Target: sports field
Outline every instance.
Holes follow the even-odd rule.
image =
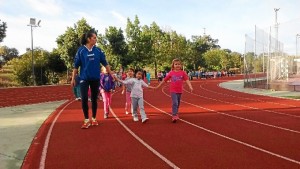
[[[98,106],[98,119],[101,125],[91,127],[87,129],[80,129],[83,119],[80,101],[71,99],[53,112],[40,128],[28,151],[21,168],[25,169],[46,168],[52,169],[87,168],[123,168],[153,168],[157,169],[166,168],[270,168],[290,169],[300,168],[300,114],[299,101],[243,93],[229,90],[219,87],[220,83],[242,77],[229,77],[224,78],[192,81],[194,90],[192,94],[186,89],[183,94],[180,109],[180,120],[176,123],[171,123],[171,99],[169,94],[168,85],[162,86],[159,90],[144,89],[145,107],[149,119],[148,123],[134,122],[131,115],[126,115],[124,111],[125,96],[121,94],[120,89],[113,94],[113,101],[108,119],[103,119],[103,104],[99,99]],[[153,86],[158,85],[154,81]]]

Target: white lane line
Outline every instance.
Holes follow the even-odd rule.
[[[175,169],[179,169],[179,167],[177,166],[172,162],[165,157],[153,148],[138,136],[123,123],[117,116],[111,108],[110,109],[110,110],[113,115],[116,119],[126,131],[127,131],[137,140],[144,146],[148,149],[154,154],[157,156],[171,167]]]
[[[210,90],[203,88],[202,84],[201,86],[200,84],[200,88],[206,91],[221,95],[237,98],[249,100],[263,102],[263,103],[267,103],[276,105],[287,106],[289,108],[299,108],[299,106],[292,105],[288,104],[285,104],[273,102],[265,101],[258,99],[254,99],[242,97],[240,97],[228,94],[221,93]],[[256,95],[263,96],[272,98],[272,97],[274,98],[274,97],[275,96],[267,96],[259,94],[255,94],[247,93],[245,94]],[[283,113],[283,114],[288,116],[295,117],[299,118],[300,116],[287,114],[285,113]],[[218,86],[218,87],[223,89],[227,89],[225,88],[221,87],[219,83]],[[276,97],[275,98],[277,98],[283,99],[284,98]],[[227,90],[229,90],[228,88]],[[235,92],[237,92],[236,90]],[[291,100],[290,98],[289,100]]]
[[[295,160],[272,152],[255,146],[235,139],[224,135],[208,129],[192,123],[182,119],[179,120],[194,127],[198,128],[207,132],[218,136],[223,138],[237,143],[253,149],[260,151],[273,156],[289,161],[296,164],[300,165],[300,161]],[[144,100],[147,104],[159,111],[170,116],[171,116],[170,114],[156,107],[148,102]]]
[[[43,148],[40,162],[39,169],[44,169],[45,167],[45,163],[47,155],[47,154],[49,143],[51,136],[53,128],[57,120],[60,115],[64,110],[65,108],[75,101],[74,99],[73,101],[72,101],[63,107],[60,111],[56,116],[55,118],[51,124],[51,125],[48,131],[45,141]]]
[[[300,131],[290,129],[282,127],[269,124],[253,120],[248,119],[233,115],[221,112],[220,112],[210,109],[197,105],[196,105],[182,100],[180,101],[193,106],[196,107],[206,110],[217,113],[218,114],[224,115],[230,117],[246,121],[262,125],[278,129],[294,133],[299,134],[300,134]],[[165,93],[163,89],[162,88],[162,92],[167,96],[170,97],[169,95]]]
[[[231,90],[237,92],[244,93],[252,95],[257,95],[274,98],[279,98],[284,99],[282,98],[277,96],[265,95],[257,93],[257,94],[250,93],[246,92],[243,92],[235,90],[230,89],[220,86],[220,82],[218,85],[218,87],[222,89]],[[259,100],[252,99],[250,98],[246,98],[250,100],[265,102],[270,103],[277,105],[281,105],[290,107],[294,107],[296,108],[300,106],[298,106],[287,104],[281,103],[271,102]],[[286,99],[291,100],[298,101],[298,100],[290,98],[283,98]],[[228,96],[236,97],[238,96],[229,95]],[[242,97],[237,97],[240,98],[244,98]],[[210,91],[209,89],[208,91]],[[211,92],[213,92],[212,90]],[[225,95],[227,95],[226,93]]]
[[[220,100],[216,99],[203,96],[200,96],[202,95],[192,93],[186,90],[185,90],[186,92],[196,96],[211,100],[220,102],[228,104],[235,105],[241,107],[248,108],[256,110],[258,110],[271,113],[276,114],[288,116],[296,118],[300,118],[300,116],[289,114],[278,112],[270,110],[259,109],[259,108],[248,106],[234,103]]]

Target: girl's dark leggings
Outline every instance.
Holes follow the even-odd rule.
[[[89,119],[89,115],[88,110],[89,110],[88,103],[88,90],[90,86],[91,93],[92,111],[92,117],[95,118],[96,118],[97,110],[97,101],[99,90],[100,80],[87,81],[83,80],[81,81],[80,82],[80,87],[82,103],[82,109],[84,114],[84,118],[87,119]]]

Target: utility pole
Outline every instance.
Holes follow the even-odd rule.
[[[40,19],[36,25],[36,19],[34,18],[30,18],[30,24],[26,26],[30,26],[31,28],[31,49],[32,61],[31,65],[32,63],[32,71],[33,85],[36,86],[35,74],[34,71],[35,73],[34,68],[34,62],[33,47],[33,27],[40,27],[40,23],[41,21]]]
[[[275,46],[275,52],[277,56],[279,50],[278,47],[278,29],[279,25],[277,19],[277,12],[281,9],[279,8],[274,8],[275,14],[275,39],[276,37]]]

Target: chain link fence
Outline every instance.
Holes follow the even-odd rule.
[[[245,35],[244,67],[244,87],[258,88],[280,90],[291,90],[295,89],[290,85],[296,81],[297,81],[300,71],[300,65],[296,57],[292,55],[288,55],[284,50],[284,44],[272,36],[272,32],[276,34],[276,29],[269,28],[269,30],[264,30],[255,26],[255,30],[254,37],[250,37],[249,35]]]

